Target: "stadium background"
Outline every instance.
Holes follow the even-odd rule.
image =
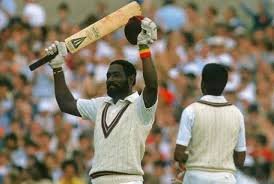
[[[101,0],[93,0],[89,1],[85,0],[66,0],[66,3],[69,4],[71,11],[71,16],[74,20],[78,22],[83,20],[85,17],[87,15],[94,11],[95,11],[96,6],[92,6],[92,4],[95,4]],[[54,18],[56,14],[56,7],[57,7],[59,3],[64,2],[61,0],[47,1],[43,0],[39,0],[36,2],[39,2],[45,9],[47,13],[47,23],[51,24],[54,23]],[[198,5],[203,5],[204,7],[211,4],[217,7],[221,10],[226,6],[231,5],[235,5],[237,9],[238,8],[237,4],[237,0],[230,0],[225,2],[218,0],[195,0],[191,1],[194,2],[198,4]],[[107,1],[109,12],[120,7],[129,2],[128,0],[107,0]],[[15,0],[18,4],[18,9],[19,13],[23,9],[24,1],[22,0]],[[247,1],[250,7],[255,8],[257,0],[249,0]],[[154,4],[159,7],[161,6],[161,0],[150,0]],[[181,5],[185,4],[190,1],[178,0],[177,3]],[[241,11],[239,11],[239,13],[242,17],[244,20],[249,22],[250,20],[245,17]],[[270,3],[271,8],[273,9],[274,5],[274,3]],[[78,13],[81,12],[81,14]],[[202,6],[200,7],[203,8]]]
[[[145,171],[145,184],[169,184],[176,172],[173,163],[173,151],[181,112],[185,106],[196,100],[200,96],[199,83],[200,72],[203,65],[209,60],[224,63],[230,70],[230,82],[226,89],[225,94],[229,101],[237,105],[244,114],[247,136],[248,155],[245,163],[245,167],[237,172],[237,184],[274,184],[273,158],[274,142],[273,114],[274,108],[274,53],[273,49],[274,37],[274,22],[253,27],[253,18],[245,13],[240,1],[250,7],[255,13],[260,0],[232,0],[228,1],[212,0],[187,1],[177,0],[177,4],[173,5],[192,17],[191,21],[187,21],[183,23],[175,22],[183,25],[176,31],[171,32],[162,28],[159,32],[159,41],[152,46],[153,53],[158,72],[160,82],[159,105],[155,125],[147,141],[147,151],[142,163]],[[60,113],[54,99],[52,73],[49,67],[45,66],[32,73],[28,70],[28,65],[43,54],[43,48],[56,39],[60,41],[80,29],[77,25],[85,25],[122,6],[128,2],[124,0],[91,1],[83,0],[52,1],[41,0],[37,1],[45,11],[46,15],[45,20],[41,25],[26,25],[22,16],[26,1],[20,0],[15,0],[17,8],[11,21],[7,28],[1,28],[0,41],[0,184],[56,183],[61,184],[67,184],[63,180],[71,175],[75,178],[75,184],[88,183],[89,179],[87,173],[92,164],[92,139],[93,123]],[[67,64],[65,69],[67,82],[76,97],[89,98],[105,94],[104,79],[108,63],[116,58],[126,58],[134,63],[139,70],[140,62],[136,48],[129,46],[124,39],[122,29],[114,34],[110,35],[96,43],[67,58]],[[154,19],[156,12],[162,8],[162,0],[147,1],[153,2],[154,8],[148,5],[143,13]],[[66,2],[69,8],[68,17],[62,22],[57,10],[61,2]],[[224,19],[224,15],[229,5],[235,7],[238,14],[232,22]],[[273,20],[274,6],[274,0],[269,0],[268,11]],[[216,16],[205,14],[209,7],[214,7],[217,12]],[[141,90],[143,85],[142,78],[139,74],[136,90]],[[98,1],[106,5],[106,12],[98,10]],[[69,170],[68,166],[73,166],[76,162],[78,172]],[[9,1],[13,0],[1,0],[0,2]]]

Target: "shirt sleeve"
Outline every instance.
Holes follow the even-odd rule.
[[[100,106],[102,100],[100,99],[102,98],[95,98],[93,99],[88,100],[86,99],[78,99],[77,102],[77,108],[79,112],[83,119],[88,119],[94,121],[96,120],[97,111],[99,106]]]
[[[194,120],[194,114],[193,110],[189,105],[182,113],[180,123],[179,130],[177,138],[176,143],[177,144],[185,146],[188,146],[190,140],[192,135],[191,132],[192,126],[193,128]]]
[[[157,106],[158,100],[158,96],[156,101],[155,104],[150,107],[149,108],[145,107],[145,104],[143,98],[143,93],[138,97],[137,102],[137,111],[138,115],[141,120],[141,122],[145,125],[151,124],[153,123],[155,118],[155,114]]]
[[[240,152],[246,151],[246,142],[245,131],[244,118],[242,114],[241,113],[240,125],[240,129],[238,137],[238,139],[235,149],[235,151]]]

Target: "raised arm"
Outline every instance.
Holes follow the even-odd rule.
[[[142,58],[143,74],[145,85],[144,91],[143,92],[143,96],[145,104],[145,105],[147,108],[153,106],[155,103],[157,99],[158,88],[157,75],[155,67],[151,57],[146,57],[148,58]],[[148,49],[150,48],[146,45],[141,45],[139,46],[140,50]]]
[[[55,94],[58,105],[61,111],[70,114],[77,116],[81,116],[77,108],[76,101],[67,86],[64,75],[62,66],[64,63],[64,56],[68,55],[67,54],[67,51],[64,43],[62,42],[55,41],[51,46],[46,49],[45,50],[48,55],[55,54],[53,53],[58,52],[58,54],[49,64],[53,70],[54,78],[54,80]]]
[[[64,74],[61,67],[56,69],[53,69],[54,76],[54,80],[55,94],[58,105],[61,111],[63,112],[77,116],[81,116],[77,109],[76,102],[76,101],[68,88],[65,81]]]
[[[250,16],[255,16],[256,13],[249,7],[244,3],[245,2],[240,1],[239,0],[240,6],[244,12],[245,13],[249,15]]]
[[[267,15],[271,16],[271,5],[269,1],[270,0],[262,0],[262,4],[265,10]]]
[[[145,105],[148,108],[154,105],[157,99],[158,87],[158,82],[156,70],[154,64],[152,60],[150,51],[149,44],[153,43],[157,38],[157,27],[155,23],[151,20],[148,18],[144,18],[141,25],[142,29],[141,33],[138,36],[138,42],[140,54],[141,60],[142,58],[143,74],[145,85],[145,87],[143,91],[143,97]]]

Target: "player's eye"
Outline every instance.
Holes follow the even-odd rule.
[[[118,78],[116,77],[120,77],[120,74],[118,73],[113,73],[112,76]]]
[[[107,73],[107,78],[113,77],[111,78],[115,77],[113,78],[117,78],[121,77],[121,74],[119,72],[116,72],[112,73]]]

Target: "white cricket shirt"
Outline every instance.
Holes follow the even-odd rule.
[[[135,92],[127,97],[123,100],[119,100],[115,105],[113,102],[111,97],[101,97],[88,100],[81,99],[77,100],[77,107],[79,112],[84,119],[88,119],[95,122],[94,139],[94,146],[95,150],[94,159],[94,163],[90,171],[91,178],[92,177],[104,176],[105,174],[120,173],[130,176],[118,181],[121,182],[128,182],[132,181],[132,176],[135,176],[136,181],[142,180],[142,176],[144,173],[141,166],[141,161],[145,151],[145,142],[154,121],[157,102],[151,108],[146,108],[144,103],[143,96]]]

